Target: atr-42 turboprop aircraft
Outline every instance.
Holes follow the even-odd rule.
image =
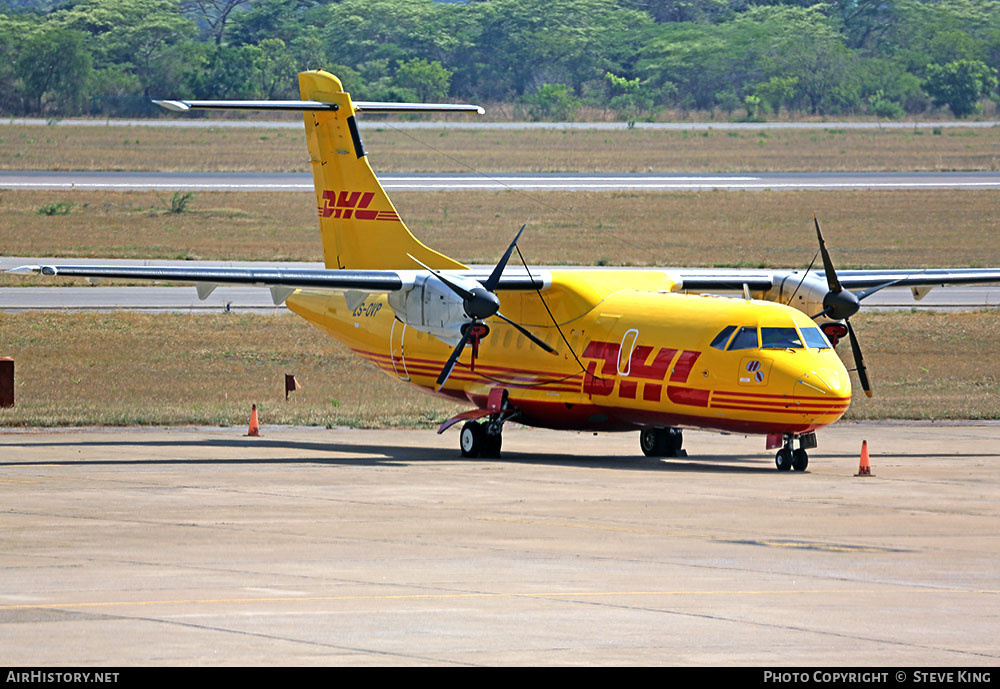
[[[851,404],[851,377],[831,345],[848,336],[862,389],[872,394],[857,337],[849,320],[865,297],[887,286],[910,286],[918,299],[934,285],[1000,282],[1000,270],[836,271],[816,222],[823,271],[663,269],[647,270],[583,269],[541,270],[507,265],[517,248],[520,231],[492,270],[479,272],[423,245],[404,225],[368,163],[355,118],[357,112],[484,112],[476,106],[354,102],[336,77],[321,70],[300,73],[301,101],[157,101],[175,112],[199,108],[303,111],[321,231],[326,270],[269,270],[161,267],[25,266],[14,271],[85,277],[115,277],[194,282],[202,299],[220,284],[249,284],[269,287],[274,298],[392,376],[430,392],[467,402],[476,408],[444,422],[441,431],[464,420],[459,443],[464,456],[498,456],[505,421],[559,429],[640,432],[640,448],[648,456],[679,456],[684,428],[765,435],[779,470],[805,470],[817,430],[838,420]],[[741,297],[704,296],[702,291],[742,290]]]

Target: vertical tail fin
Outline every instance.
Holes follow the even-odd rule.
[[[357,111],[384,112],[483,112],[481,107],[462,105],[354,102],[335,75],[320,70],[299,73],[301,101],[153,101],[168,109],[182,112],[195,108],[303,111],[307,142],[313,174],[325,264],[329,268],[372,269],[417,269],[421,266],[414,259],[435,269],[462,269],[462,264],[426,246],[416,239],[401,220],[370,166],[361,139],[356,120]]]
[[[418,268],[409,255],[434,268],[463,268],[461,264],[427,247],[414,237],[402,221],[371,168],[364,150],[355,117],[358,109],[335,76],[322,71],[309,71],[298,74],[302,100],[336,104],[337,109],[304,112],[308,148],[312,167],[325,261],[327,268],[375,269],[382,268]]]

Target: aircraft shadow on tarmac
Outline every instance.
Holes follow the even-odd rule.
[[[765,455],[711,455],[664,459],[635,456],[620,456],[553,454],[541,454],[506,449],[500,458],[461,458],[455,450],[390,444],[356,444],[258,438],[236,437],[194,440],[103,441],[99,440],[5,443],[10,446],[31,447],[134,447],[138,458],[79,459],[0,462],[0,466],[29,466],[33,464],[73,466],[92,465],[161,465],[174,464],[207,465],[213,464],[302,465],[404,466],[422,462],[491,462],[589,468],[708,473],[775,473],[773,462]],[[142,448],[157,448],[161,447],[244,448],[249,452],[282,450],[359,455],[364,457],[322,456],[217,458],[188,458],[142,457]],[[951,458],[953,453],[897,453],[879,454],[879,459],[934,458]],[[812,460],[844,460],[843,455],[830,453],[812,454]],[[1000,453],[975,453],[982,457],[1000,457]],[[802,472],[788,472],[790,477]]]
[[[497,462],[501,463],[649,471],[658,470],[697,472],[774,473],[773,463],[765,456],[712,455],[666,459],[644,457],[637,452],[636,456],[578,455],[568,454],[540,454],[506,449],[500,458],[463,459],[453,448],[421,447],[389,444],[355,444],[239,437],[196,440],[80,441],[26,441],[22,443],[5,443],[10,446],[41,447],[135,448],[136,458],[83,459],[23,461],[0,461],[0,466],[28,466],[35,464],[68,466],[105,465],[162,465],[173,464],[206,465],[214,464],[225,465],[249,464],[266,465],[308,465],[401,466],[422,462]],[[219,458],[192,458],[142,457],[144,448],[160,447],[245,448],[250,452],[282,450],[359,455],[364,457],[320,456]]]

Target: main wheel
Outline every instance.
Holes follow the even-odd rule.
[[[680,428],[670,428],[666,429],[667,439],[667,452],[664,456],[671,457],[678,457],[687,456],[682,452],[683,438],[683,434]]]
[[[485,432],[480,423],[469,421],[462,426],[460,437],[460,447],[462,456],[471,458],[478,457],[484,448]]]
[[[651,457],[675,457],[680,456],[683,437],[681,430],[674,428],[653,428],[641,430],[640,435],[640,447],[645,455]]]
[[[792,468],[793,458],[793,453],[790,448],[785,447],[777,452],[775,459],[776,466],[779,471],[788,471]]]
[[[480,457],[499,458],[501,454],[502,440],[502,435],[498,434],[492,435],[483,431],[483,439],[482,448],[480,452]]]
[[[640,447],[644,455],[650,457],[662,457],[668,449],[668,437],[664,429],[654,428],[643,429],[640,433]]]
[[[808,456],[806,451],[800,448],[792,453],[792,468],[796,471],[805,471],[808,465]]]

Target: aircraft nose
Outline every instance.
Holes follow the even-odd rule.
[[[794,388],[794,394],[804,413],[814,414],[818,421],[822,417],[824,423],[831,423],[845,413],[850,404],[851,392],[851,384],[849,375],[846,369],[837,370],[831,367],[815,367],[801,372]],[[835,415],[832,419],[827,415]]]
[[[811,396],[821,395],[833,398],[849,398],[851,394],[851,385],[850,378],[846,370],[839,370],[829,367],[816,367],[803,371],[799,376],[797,385],[804,389],[802,394],[807,394],[804,390],[812,390]]]

